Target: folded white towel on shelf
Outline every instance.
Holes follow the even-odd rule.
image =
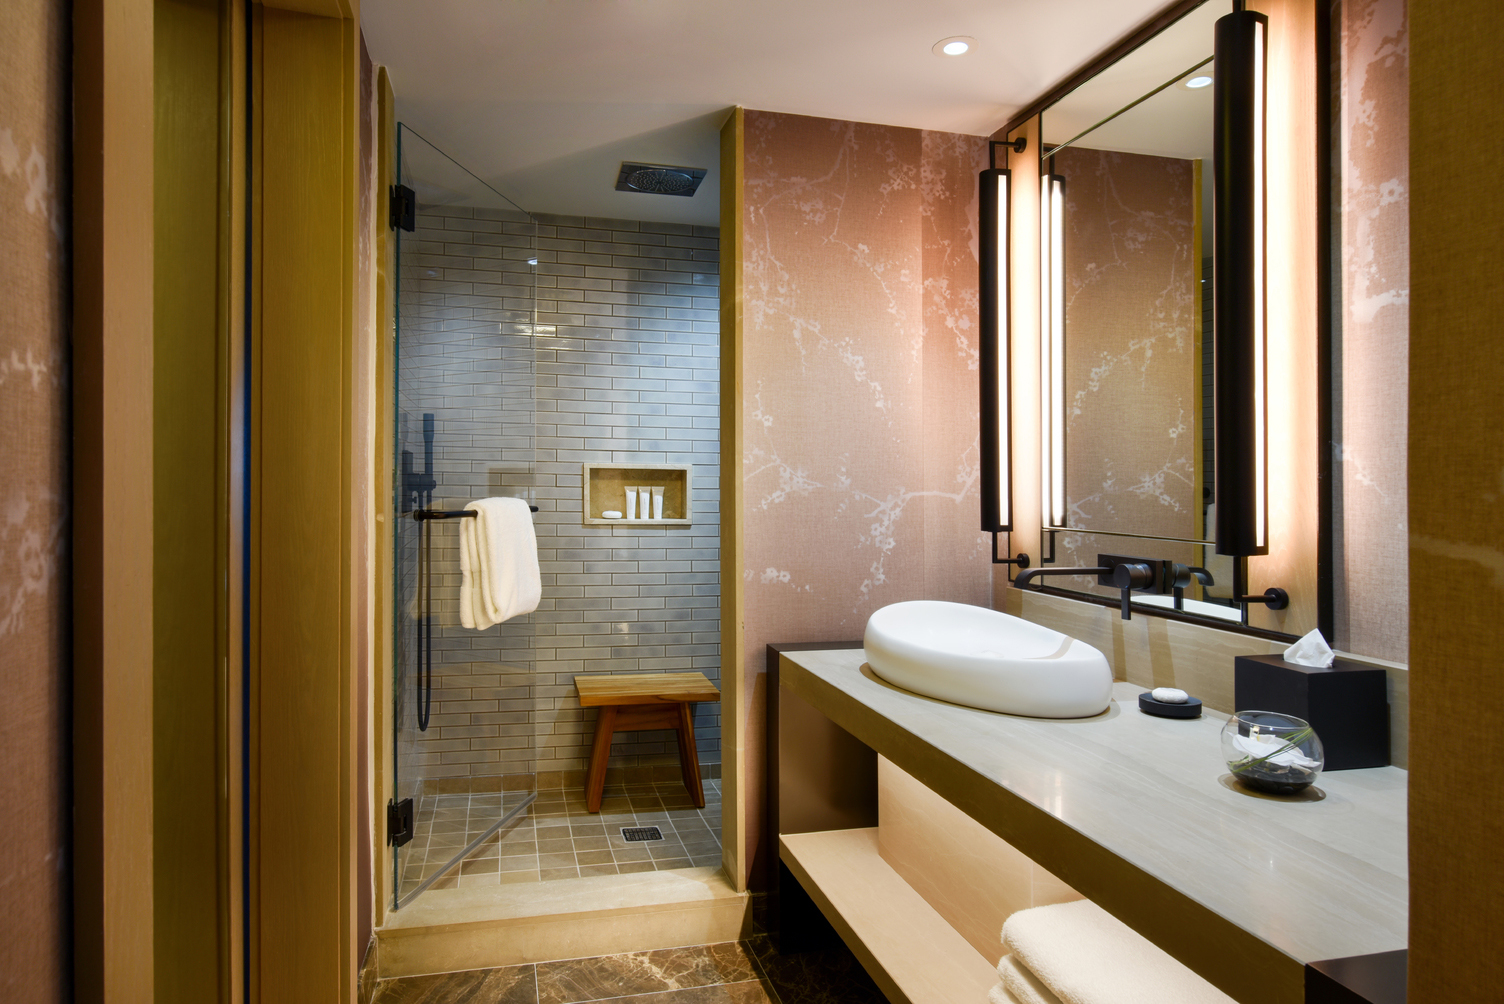
[[[1001,931],[1005,949],[1064,1004],[1234,1004],[1233,999],[1087,899],[1018,911],[1010,916]]]
[[[535,611],[541,598],[541,577],[538,559],[536,537],[528,502],[517,498],[487,498],[470,503],[465,508],[476,512],[477,516],[460,520],[460,561],[462,574],[460,601],[461,625],[466,628],[484,629],[500,622]]]
[[[987,998],[989,1004],[1022,1004],[1016,997],[1009,992],[1001,981],[989,989]]]
[[[1005,955],[996,967],[1002,980],[994,990],[1002,990],[1001,1000],[994,1000],[991,1004],[1061,1004],[1060,999],[1012,955]],[[989,1001],[994,997],[993,993],[989,993]]]

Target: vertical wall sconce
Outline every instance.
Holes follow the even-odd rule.
[[[1219,19],[1215,25],[1214,164],[1215,275],[1214,280],[1216,549],[1219,554],[1237,556],[1268,554],[1268,491],[1265,155],[1265,92],[1268,19],[1263,14],[1246,10],[1239,0],[1233,12]]]
[[[1009,294],[1009,260],[1011,172],[996,165],[997,146],[1004,146],[1021,153],[1027,144],[1024,138],[1005,143],[990,143],[990,168],[979,173],[980,233],[979,274],[981,338],[979,348],[981,488],[981,529],[993,535],[993,562],[1028,567],[1028,557],[1002,558],[997,553],[997,534],[1012,531],[1011,426],[1011,306]]]
[[[1066,438],[1065,387],[1064,176],[1045,172],[1041,177],[1040,219],[1041,284],[1040,288],[1042,432],[1042,513],[1048,528],[1064,528],[1066,524],[1066,505],[1065,442]]]

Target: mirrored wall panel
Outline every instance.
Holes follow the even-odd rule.
[[[1197,580],[1185,591],[1187,611],[1232,620],[1232,560],[1214,554],[1212,330],[1213,31],[1227,4],[1209,1],[1053,104],[1042,114],[1042,170],[1048,221],[1052,198],[1055,219],[1040,234],[1048,266],[1041,289],[1045,318],[1044,345],[1046,530],[1055,527],[1056,561],[1061,566],[1094,566],[1100,553],[1159,558],[1205,569],[1212,586]],[[1053,578],[1049,585],[1117,596],[1093,577]],[[1169,606],[1172,597],[1136,596],[1137,602]]]

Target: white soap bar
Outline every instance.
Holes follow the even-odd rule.
[[[613,510],[607,510],[602,513],[602,517],[606,519],[621,519],[623,515],[622,512]]]
[[[1151,695],[1154,700],[1161,703],[1178,704],[1186,703],[1189,695],[1183,689],[1162,687],[1152,690]]]

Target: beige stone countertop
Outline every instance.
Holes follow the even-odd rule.
[[[1392,767],[1324,773],[1305,799],[1258,796],[1236,788],[1221,754],[1218,734],[1227,716],[1208,711],[1198,720],[1170,720],[1145,715],[1137,709],[1138,686],[1117,682],[1110,711],[1088,720],[1031,719],[962,707],[902,690],[877,678],[857,649],[785,652],[780,665],[780,683],[1101,906],[1219,985],[1256,975],[1269,980],[1274,999],[1292,999],[1304,963],[1406,948],[1407,942],[1406,771]]]

